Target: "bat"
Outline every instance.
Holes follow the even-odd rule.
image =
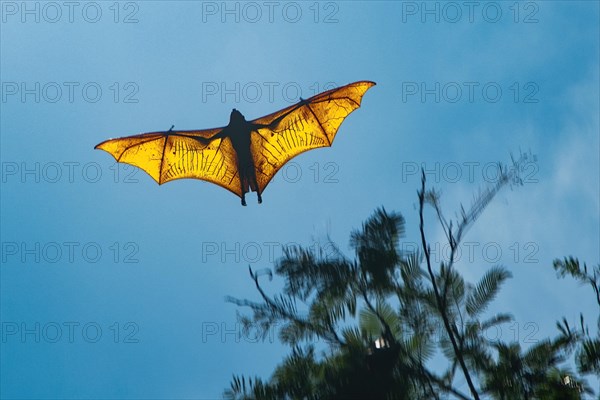
[[[360,106],[363,95],[376,83],[369,81],[359,81],[321,93],[268,115],[249,121],[236,109],[231,111],[229,124],[224,127],[201,130],[173,131],[173,125],[169,131],[154,132],[107,140],[94,146],[111,154],[117,162],[126,163],[140,168],[150,175],[159,185],[176,179],[191,178],[212,182],[228,190],[241,198],[242,205],[246,207],[245,194],[252,191],[257,193],[258,203],[262,203],[262,193],[275,174],[292,158],[306,151],[321,147],[330,147],[344,118]]]

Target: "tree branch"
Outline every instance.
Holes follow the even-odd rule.
[[[290,313],[281,307],[268,297],[261,287],[258,281],[258,275],[253,272],[249,265],[249,272],[252,279],[254,281],[258,291],[263,299],[272,310],[278,313],[283,317],[288,319],[300,325],[308,328],[315,332],[323,332],[323,338],[331,342],[334,342],[341,346],[346,345],[339,337],[333,328],[330,322],[326,330],[322,327],[316,326],[308,321],[299,318],[295,315]],[[329,335],[325,334],[329,332]]]
[[[479,396],[471,378],[470,374],[467,368],[466,364],[458,347],[454,333],[454,329],[452,328],[446,312],[445,303],[440,295],[435,276],[431,265],[430,252],[425,236],[424,225],[425,184],[425,174],[422,170],[422,184],[421,189],[418,193],[419,201],[419,208],[420,230],[422,245],[424,249],[427,265],[428,272],[431,279],[438,309],[442,317],[443,323],[451,342],[455,354],[458,360],[470,390],[475,400],[479,400]]]

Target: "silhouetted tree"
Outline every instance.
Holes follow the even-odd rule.
[[[235,376],[225,394],[228,399],[383,399],[480,399],[482,395],[500,399],[580,399],[584,381],[561,366],[572,350],[575,339],[562,336],[554,340],[543,341],[523,352],[518,344],[487,340],[484,333],[487,329],[513,320],[511,314],[484,315],[487,308],[511,273],[502,266],[491,267],[476,284],[466,282],[455,267],[457,249],[465,233],[502,187],[520,182],[518,177],[519,165],[515,161],[510,169],[502,168],[498,182],[478,195],[468,211],[461,209],[457,222],[449,221],[443,216],[438,193],[426,189],[425,173],[418,193],[421,243],[420,251],[408,253],[400,251],[400,242],[405,230],[404,218],[398,213],[377,209],[361,228],[351,233],[350,245],[355,257],[350,258],[337,248],[326,254],[319,248],[289,247],[275,265],[275,274],[284,280],[282,293],[270,297],[259,282],[259,277],[272,272],[248,270],[262,299],[254,301],[229,297],[228,301],[251,309],[252,315],[237,314],[245,329],[256,328],[266,337],[270,329],[277,329],[281,341],[291,347],[292,351],[275,370],[269,380]],[[431,206],[444,230],[450,249],[449,258],[434,267],[424,224],[425,206]],[[446,370],[431,367],[433,356],[441,353],[448,361]],[[457,372],[467,382],[467,389],[459,389],[456,383]],[[317,340],[323,341],[327,349],[318,353],[315,346]]]
[[[558,259],[554,259],[553,266],[560,278],[569,275],[584,285],[588,285],[593,289],[599,312],[597,320],[597,329],[595,337],[591,334],[582,314],[580,314],[580,325],[579,329],[571,329],[565,317],[557,326],[564,340],[569,340],[575,342],[577,347],[575,358],[577,369],[581,374],[594,374],[600,378],[600,264],[593,267],[590,273],[586,264],[581,265],[578,259],[571,257],[567,257],[562,260]],[[600,392],[598,399],[600,400]]]

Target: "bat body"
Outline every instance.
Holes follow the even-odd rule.
[[[104,141],[94,147],[110,153],[117,161],[140,167],[160,184],[176,179],[191,178],[212,182],[239,196],[245,206],[245,194],[251,191],[257,192],[258,202],[262,202],[261,195],[268,183],[285,163],[297,155],[316,148],[331,146],[339,127],[345,118],[360,105],[364,93],[376,83],[368,81],[360,81],[321,93],[271,114],[248,122],[241,113],[235,109],[231,112],[229,124],[225,127],[202,130],[154,132]]]

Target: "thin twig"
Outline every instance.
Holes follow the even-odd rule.
[[[470,390],[475,400],[479,400],[479,396],[470,375],[463,357],[457,345],[455,335],[448,318],[444,304],[440,295],[434,272],[431,265],[430,252],[425,236],[424,225],[425,182],[425,174],[422,170],[422,187],[418,194],[420,207],[419,206],[420,229],[421,238],[426,258],[428,272],[432,282],[434,293],[440,314],[441,314],[444,325],[449,337],[455,354],[458,360]]]

